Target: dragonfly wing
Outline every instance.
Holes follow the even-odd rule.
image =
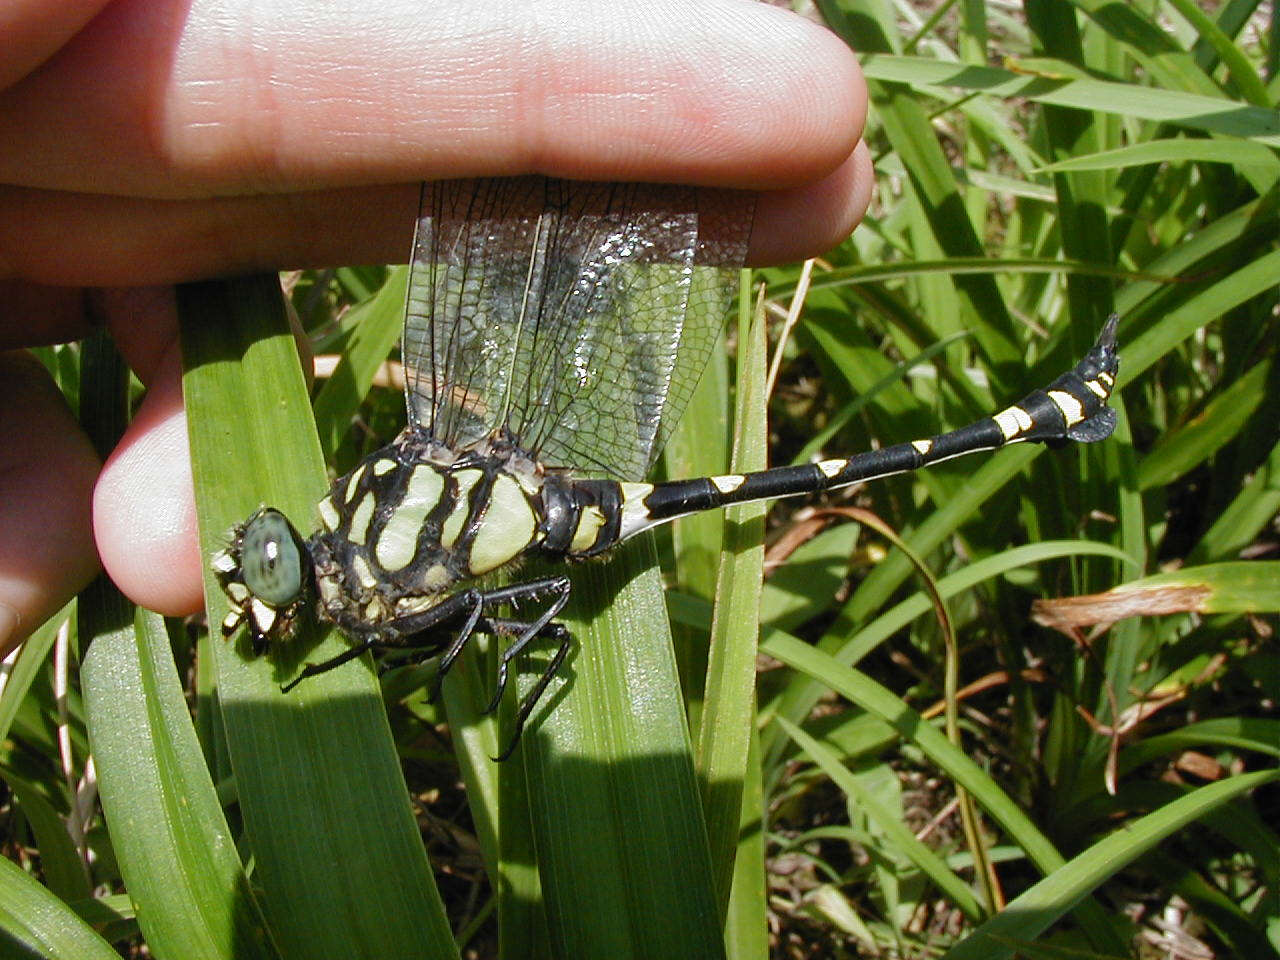
[[[671,186],[574,182],[537,178],[437,182],[425,186],[415,246],[403,345],[410,416],[440,441],[461,450],[502,429],[546,465],[623,478],[644,476],[691,395],[734,295],[749,236],[753,206],[750,194]]]

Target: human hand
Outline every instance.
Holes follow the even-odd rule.
[[[405,260],[416,212],[417,182],[425,178],[540,173],[584,179],[674,181],[769,190],[758,203],[750,260],[768,264],[818,254],[843,238],[865,211],[873,177],[860,139],[867,97],[854,57],[836,37],[792,14],[746,0],[623,0],[604,5],[586,0],[541,0],[317,5],[159,0],[2,0],[0,9],[0,124],[9,144],[0,159],[0,350],[80,338],[91,328],[90,313],[105,318],[124,356],[149,390],[135,420],[102,469],[42,369],[19,351],[0,355],[0,402],[8,415],[0,443],[0,650],[8,649],[61,606],[96,571],[95,536],[106,571],[133,601],[171,615],[199,610],[202,565],[196,537],[171,283],[198,278],[280,268]]]

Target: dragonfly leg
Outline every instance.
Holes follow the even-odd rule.
[[[499,659],[494,693],[484,712],[494,712],[502,700],[509,677],[509,663],[539,637],[550,637],[558,641],[556,652],[534,686],[522,700],[517,710],[514,730],[507,746],[495,760],[505,760],[514,750],[522,734],[525,723],[565,659],[572,643],[570,632],[554,620],[566,604],[571,588],[569,579],[563,575],[508,586],[476,594],[466,622],[441,658],[431,690],[432,699],[438,695],[443,678],[474,634],[481,633],[496,636],[517,636],[502,652]],[[488,606],[537,599],[549,595],[553,596],[552,603],[532,622],[480,616],[481,609]],[[413,645],[411,641],[401,641],[401,646]]]
[[[427,648],[429,657],[444,645],[438,639],[438,628],[465,608],[467,615],[456,636],[443,652],[430,692],[432,700],[438,696],[442,680],[475,633],[499,636],[517,635],[517,639],[503,652],[499,660],[496,692],[485,712],[492,712],[500,701],[508,678],[508,664],[537,636],[548,635],[564,641],[568,630],[552,622],[567,600],[571,587],[567,577],[559,576],[506,586],[483,592],[473,589],[460,592],[449,599],[452,609],[449,617],[431,617],[428,622],[423,621],[441,607],[390,622],[387,626],[401,637],[396,642],[382,645],[389,649]],[[485,607],[540,598],[550,593],[555,595],[553,602],[539,617],[530,622],[480,616]],[[426,658],[409,658],[411,662]]]
[[[500,761],[507,759],[516,746],[528,718],[565,659],[572,644],[572,635],[566,627],[548,618],[546,623],[540,616],[538,623],[498,618],[482,617],[476,624],[475,632],[498,636],[518,635],[518,639],[503,654],[499,667],[501,676],[491,702],[486,708],[486,712],[492,712],[500,702],[504,691],[508,662],[536,638],[550,638],[557,641],[557,650],[535,685],[522,701],[517,711],[514,733],[505,750],[493,760]]]
[[[353,646],[329,659],[318,663],[308,663],[296,678],[281,687],[281,693],[288,693],[303,680],[332,670],[362,655],[366,652],[401,648],[406,644],[397,637],[406,626],[411,633],[426,636],[439,626],[459,616],[463,611],[474,610],[471,620],[479,617],[481,593],[473,588],[454,595],[431,609],[367,631],[354,642]],[[443,645],[436,636],[431,642],[432,653]]]
[[[522,700],[518,708],[511,737],[505,749],[493,760],[500,762],[507,759],[515,749],[520,739],[526,722],[565,659],[572,642],[571,634],[563,625],[555,622],[554,618],[563,609],[570,595],[571,585],[567,577],[561,576],[518,586],[523,587],[522,596],[554,595],[553,601],[537,619],[525,625],[491,620],[489,627],[524,627],[517,639],[506,648],[500,656],[494,694],[485,712],[495,711],[502,698],[508,678],[509,663],[539,635],[551,635],[559,640],[557,650],[533,687]],[[520,598],[512,595],[508,600]]]
[[[369,638],[333,657],[319,663],[308,663],[300,673],[294,679],[280,687],[281,693],[288,693],[305,679],[327,672],[361,656],[366,652],[375,649],[377,645],[376,639]]]
[[[512,736],[505,750],[493,759],[499,762],[508,758],[514,750],[522,734],[525,723],[566,657],[572,642],[572,638],[568,630],[559,624],[550,624],[559,629],[560,642],[556,652],[534,686],[521,702],[516,715]]]
[[[429,700],[434,703],[439,698],[444,678],[475,632],[484,606],[484,595],[478,591],[470,590],[467,594],[475,594],[471,609],[465,621],[453,641],[442,654],[428,692]]]
[[[556,576],[484,591],[473,588],[461,591],[428,610],[394,619],[369,632],[342,653],[319,663],[307,664],[295,679],[280,689],[287,693],[304,679],[334,669],[370,651],[396,651],[416,648],[421,653],[408,659],[417,663],[444,649],[429,692],[432,701],[438,697],[445,676],[476,633],[498,636],[517,636],[500,654],[494,693],[484,712],[493,712],[502,700],[509,677],[509,663],[539,637],[550,637],[559,642],[555,655],[518,707],[512,738],[497,760],[507,759],[518,743],[525,723],[566,657],[573,640],[567,628],[553,620],[567,603],[571,588],[568,577]],[[549,595],[553,598],[547,609],[532,621],[525,621],[482,616],[486,607],[542,598]],[[441,629],[461,619],[454,638],[447,643],[441,639]]]
[[[553,622],[554,618],[564,607],[569,597],[571,588],[569,578],[561,576],[519,585],[523,589],[521,595],[503,598],[510,600],[554,594],[554,600],[537,619],[523,626],[523,631],[502,653],[499,660],[494,694],[485,712],[495,711],[502,698],[508,678],[508,669],[510,661],[521,653],[531,641]],[[560,637],[563,645],[567,642],[567,631],[561,626],[564,635]],[[535,688],[534,693],[540,694],[545,684],[540,682],[540,686]]]

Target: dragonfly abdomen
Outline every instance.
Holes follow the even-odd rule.
[[[1089,442],[1105,439],[1114,429],[1116,414],[1107,404],[1115,383],[1118,361],[1115,338],[1116,318],[1112,317],[1085,358],[1073,369],[1042,390],[1036,390],[1002,412],[932,438],[903,443],[849,457],[740,475],[727,475],[655,484],[621,484],[622,501],[619,540],[655,525],[690,513],[742,503],[818,492],[919,469],[952,458],[1020,442]]]

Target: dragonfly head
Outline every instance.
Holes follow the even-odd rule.
[[[282,513],[272,508],[262,507],[232,531],[229,546],[214,556],[212,566],[231,608],[222,625],[223,637],[228,637],[243,623],[247,624],[255,651],[262,652],[275,641],[287,638],[292,633],[296,618],[307,598],[312,566],[309,551],[296,529]]]

